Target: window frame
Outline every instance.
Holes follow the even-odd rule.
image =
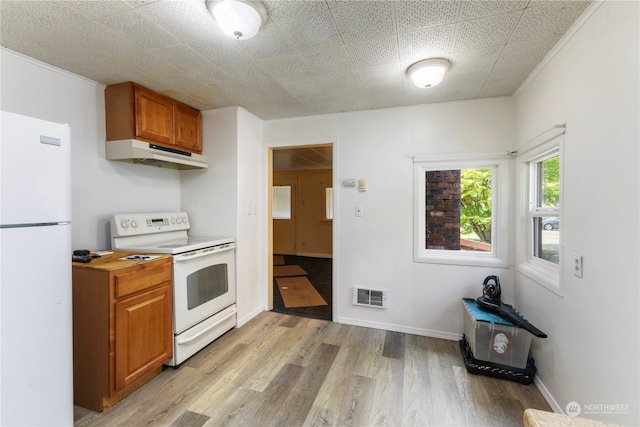
[[[508,247],[509,207],[508,203],[510,188],[510,160],[503,154],[476,154],[467,155],[414,158],[414,262],[502,268],[509,268]],[[426,233],[425,227],[426,219],[426,199],[425,176],[426,172],[438,170],[479,169],[477,168],[492,168],[492,240],[490,252],[426,249],[425,245]]]
[[[518,248],[518,271],[538,284],[559,296],[563,297],[560,278],[564,259],[563,252],[563,234],[561,229],[558,230],[559,236],[559,264],[548,261],[534,255],[534,245],[536,241],[534,234],[534,218],[549,216],[557,216],[562,224],[563,191],[564,149],[564,132],[555,136],[543,143],[517,156],[517,163],[519,171],[521,194],[519,231],[517,235],[520,244]],[[539,197],[538,190],[536,165],[541,162],[555,156],[559,157],[559,209],[539,208],[535,205]]]

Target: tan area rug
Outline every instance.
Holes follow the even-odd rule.
[[[308,274],[304,269],[297,265],[279,265],[273,267],[273,277],[279,277],[300,276],[304,276]]]
[[[280,265],[284,265],[285,263],[284,257],[281,255],[273,255],[273,265],[275,266]]]
[[[276,278],[276,282],[286,308],[307,307],[329,305],[313,286],[305,276],[300,276],[298,277],[284,277]]]

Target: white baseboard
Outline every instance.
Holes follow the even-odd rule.
[[[241,318],[238,317],[237,321],[237,325],[236,327],[238,328],[242,326],[258,315],[262,312],[265,311],[263,307],[258,307],[245,316]]]
[[[564,414],[563,410],[543,383],[542,382],[537,375],[534,378],[534,383],[544,398],[550,406],[554,413]]]
[[[376,322],[364,321],[357,319],[341,317],[337,317],[337,323],[341,323],[355,326],[359,326],[391,331],[407,333],[411,334],[454,341],[458,341],[462,338],[462,334],[453,333],[417,328],[403,326]]]

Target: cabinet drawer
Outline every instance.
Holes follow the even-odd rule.
[[[160,265],[138,269],[125,273],[115,275],[115,297],[120,298],[161,284],[167,282],[171,282],[172,278],[172,263],[170,259]]]

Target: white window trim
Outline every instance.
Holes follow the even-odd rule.
[[[509,268],[508,256],[509,196],[509,165],[509,159],[503,154],[479,154],[475,155],[427,157],[414,158],[414,262],[459,265],[504,268]],[[456,251],[426,249],[424,244],[426,236],[425,225],[425,175],[426,171],[440,170],[480,168],[490,167],[494,169],[493,175],[492,238],[491,252]]]
[[[517,247],[518,259],[517,271],[526,276],[539,285],[559,296],[563,297],[560,278],[560,273],[563,262],[563,234],[560,230],[559,241],[559,252],[560,264],[558,265],[533,256],[533,219],[531,204],[532,199],[531,195],[536,189],[531,179],[532,162],[540,161],[556,152],[560,157],[560,207],[559,212],[554,211],[546,213],[560,214],[558,218],[562,218],[563,194],[564,131],[551,139],[517,156],[517,161],[520,195],[518,218],[519,218],[516,235],[517,241],[521,243]],[[538,215],[546,212],[543,210],[538,210]]]

